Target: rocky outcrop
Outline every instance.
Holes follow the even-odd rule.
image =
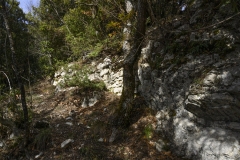
[[[239,115],[240,111],[239,95],[240,91],[239,75],[240,57],[240,52],[234,52],[223,59],[215,60],[214,57],[219,57],[219,54],[211,55],[201,55],[194,57],[187,54],[188,62],[179,66],[172,64],[162,70],[152,70],[148,64],[141,64],[139,69],[141,85],[139,87],[140,94],[144,96],[149,105],[158,112],[156,116],[158,120],[158,126],[157,130],[169,139],[174,151],[183,156],[196,159],[235,159],[240,156],[239,151],[240,148],[238,135],[240,131],[240,119]],[[168,59],[168,55],[164,55]]]
[[[138,71],[138,77],[140,84],[138,87],[139,94],[143,96],[150,107],[156,110],[158,122],[157,130],[164,136],[170,146],[172,151],[184,157],[192,159],[211,160],[233,160],[240,159],[240,140],[239,136],[240,130],[240,48],[239,44],[240,26],[240,22],[236,17],[227,22],[229,23],[223,25],[214,31],[196,32],[177,34],[185,28],[191,29],[189,24],[180,24],[183,22],[173,22],[176,29],[175,37],[180,37],[169,43],[167,50],[162,41],[163,38],[159,32],[159,36],[154,40],[150,40],[142,51],[142,56]],[[222,12],[227,10],[225,5],[226,9],[220,8],[221,12],[216,13],[213,17],[217,18],[226,16],[231,13]],[[195,24],[200,13],[196,11],[190,20],[190,24]],[[156,35],[158,28],[152,30],[152,35]],[[186,41],[190,47],[185,46]]]
[[[167,43],[164,35],[164,31],[160,32],[159,28],[151,28],[148,33],[151,40],[146,41],[146,47],[142,49],[142,56],[139,61],[136,79],[138,83],[136,90],[146,101],[150,107],[156,110],[156,117],[158,121],[157,130],[165,139],[159,141],[160,146],[166,145],[170,146],[171,150],[177,154],[190,159],[211,160],[233,160],[240,159],[240,123],[240,38],[240,23],[238,19],[229,8],[229,5],[223,5],[215,14],[211,8],[214,7],[211,1],[208,7],[199,9],[202,1],[198,0],[192,6],[190,10],[193,13],[186,24],[186,18],[173,20],[171,27],[175,30],[170,35],[175,38]],[[114,71],[112,68],[113,64],[111,58],[107,57],[99,64],[91,63],[92,70],[87,77],[91,80],[99,79],[104,81],[108,89],[116,94],[120,95],[122,90],[123,70]],[[198,23],[205,13],[212,16],[212,24],[216,24],[213,29],[200,31],[191,28]],[[70,69],[66,69],[55,74],[55,80],[54,85],[58,86],[58,83],[65,80],[61,77],[69,74],[73,76],[76,72]],[[227,22],[217,26],[224,19],[231,17]],[[158,147],[160,151],[164,147]],[[191,30],[193,32],[184,32]]]
[[[66,88],[62,87],[66,82],[66,80],[71,80],[75,78],[84,78],[85,76],[91,81],[100,80],[104,82],[108,90],[118,95],[121,95],[122,89],[123,74],[123,70],[121,67],[120,69],[116,71],[112,70],[112,65],[113,67],[112,61],[110,58],[106,57],[107,58],[103,59],[101,63],[97,64],[96,62],[92,62],[89,68],[89,70],[83,71],[78,71],[80,70],[76,68],[78,67],[79,68],[77,63],[71,63],[64,67],[62,67],[55,73],[54,78],[53,84],[56,88],[56,92],[61,91],[67,91],[73,89],[71,88]],[[93,99],[97,99],[95,94],[91,98],[83,102],[82,106],[86,107],[87,106],[93,106],[96,101]],[[85,104],[89,102],[86,101],[93,101],[95,102],[90,102],[90,104]]]
[[[96,65],[95,64],[91,65],[97,69],[94,72],[88,76],[90,80],[94,80],[98,79],[103,80],[106,85],[107,89],[112,92],[118,94],[116,95],[121,95],[122,89],[123,74],[123,70],[122,68],[116,71],[113,71],[112,68],[113,67],[112,60],[108,57],[104,59],[103,62]]]

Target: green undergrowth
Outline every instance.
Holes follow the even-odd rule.
[[[149,125],[146,125],[143,131],[144,133],[144,137],[148,138],[146,139],[151,139],[153,136],[154,129],[153,129],[152,125],[148,124]]]
[[[61,87],[76,87],[76,86],[80,88],[81,89],[86,90],[90,90],[101,91],[105,89],[106,89],[105,83],[103,81],[99,80],[90,81],[88,78],[89,73],[91,72],[89,68],[85,66],[85,67],[80,68],[76,70],[76,73],[72,76],[65,76],[64,79],[64,83],[61,84]]]

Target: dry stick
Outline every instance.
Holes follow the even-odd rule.
[[[31,84],[31,77],[30,79],[31,71],[31,67],[30,69],[31,65],[30,67],[29,57],[29,53],[28,56],[28,68],[29,80],[28,78],[29,86],[29,90],[31,99],[30,104],[31,109],[33,106],[33,98]]]
[[[3,73],[7,79],[8,81],[9,87],[10,93],[12,89],[11,84],[9,78],[5,72],[4,71],[0,71],[0,73]]]
[[[155,23],[156,19],[153,12],[150,0],[147,0],[148,6],[148,10],[150,11],[148,11],[150,16],[153,23]]]
[[[7,79],[9,87],[9,95],[11,96],[11,91],[12,89],[10,81],[8,76],[7,75],[4,71],[0,71],[0,73],[4,73],[3,74]],[[6,117],[8,115],[7,112],[7,108],[6,111]],[[3,113],[1,118],[3,119]],[[2,112],[4,112],[3,109]],[[3,120],[2,121],[4,124]],[[11,97],[10,98],[11,101]],[[8,123],[7,122],[7,124],[8,124]]]

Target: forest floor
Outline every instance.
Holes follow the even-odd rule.
[[[114,113],[119,101],[119,97],[112,93],[106,91],[102,92],[101,98],[94,106],[85,108],[81,107],[82,96],[75,90],[66,91],[55,93],[55,88],[46,81],[41,81],[32,88],[32,110],[31,114],[32,118],[32,124],[36,124],[36,122],[47,122],[48,126],[37,127],[31,126],[31,138],[32,142],[28,149],[28,159],[37,159],[46,160],[50,159],[79,160],[96,160],[100,159],[119,160],[181,160],[168,151],[159,152],[156,148],[156,143],[160,137],[160,135],[154,131],[156,124],[155,116],[152,110],[145,108],[137,110],[132,119],[131,125],[128,129],[119,131],[117,132],[115,140],[111,143],[109,141],[113,129],[110,122],[114,115]],[[6,159],[26,159],[21,157],[22,148],[15,146],[0,150]],[[69,143],[62,148],[61,144],[68,139]]]

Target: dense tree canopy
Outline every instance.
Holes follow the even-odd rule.
[[[8,16],[9,26],[11,29],[12,34],[15,48],[16,52],[16,57],[18,65],[21,67],[21,72],[23,72],[26,76],[28,72],[28,63],[25,63],[29,60],[33,61],[33,57],[29,55],[29,51],[28,49],[29,45],[29,41],[31,38],[31,36],[28,31],[28,27],[27,25],[28,21],[25,17],[25,15],[21,9],[19,7],[19,2],[13,1],[11,1],[6,5],[10,7],[8,7]],[[12,76],[12,58],[10,52],[10,47],[8,37],[3,18],[3,16],[0,16],[0,33],[1,37],[0,44],[1,55],[0,56],[0,61],[3,63],[0,63],[0,70],[5,72],[11,77],[11,81],[14,81],[14,78]],[[0,80],[0,81],[4,81],[5,77],[4,79],[1,75]]]

